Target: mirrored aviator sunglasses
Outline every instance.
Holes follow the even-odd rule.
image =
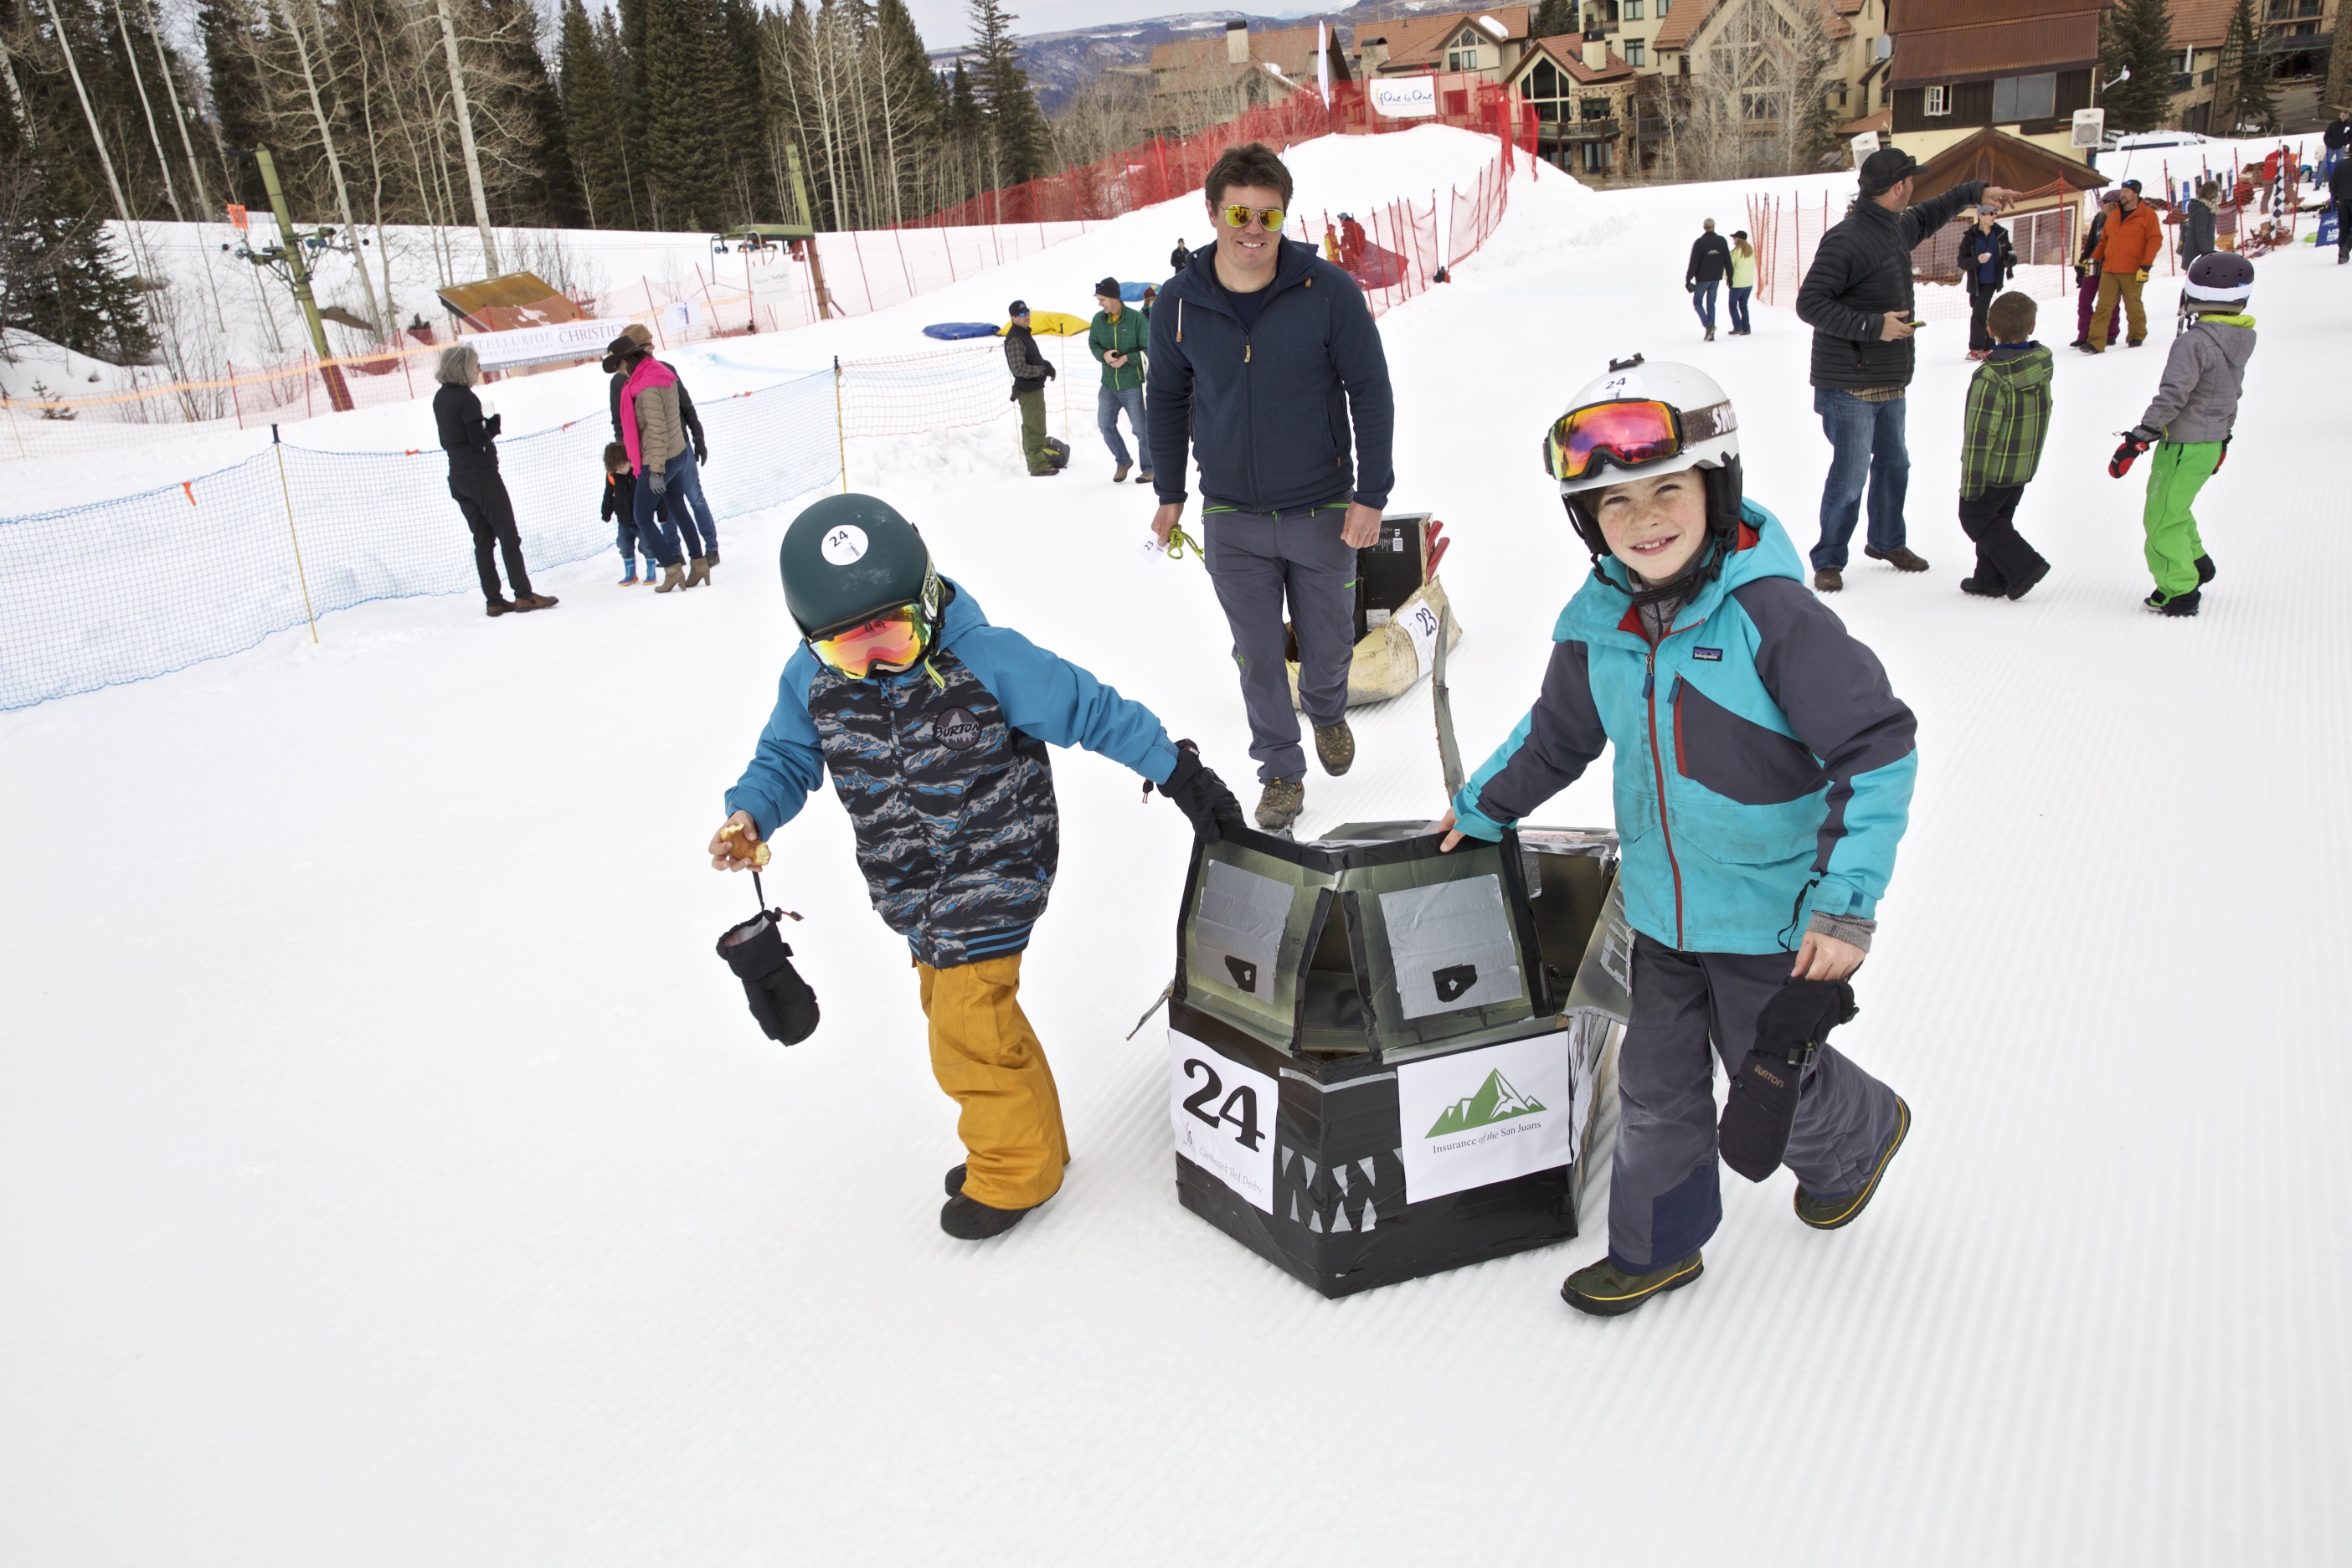
[[[1545,441],[1546,467],[1556,480],[1578,480],[1607,464],[1632,469],[1677,455],[1684,446],[1675,409],[1661,401],[1638,400],[1591,404],[1570,412],[1555,422]]]
[[[1228,204],[1223,208],[1223,218],[1229,226],[1238,230],[1247,226],[1253,216],[1256,217],[1267,232],[1279,231],[1286,217],[1286,209],[1280,207],[1255,208],[1241,204]]]
[[[919,606],[908,605],[885,612],[863,622],[808,641],[811,650],[824,664],[850,678],[863,678],[877,665],[890,666],[893,672],[911,667],[922,655],[927,639],[927,623]]]

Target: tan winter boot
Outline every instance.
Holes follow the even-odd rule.
[[[692,559],[689,571],[685,580],[684,586],[689,587],[706,584],[709,581],[709,561],[708,557],[698,556]]]
[[[685,579],[684,569],[676,563],[665,567],[663,580],[656,589],[656,592],[666,593],[683,588]]]

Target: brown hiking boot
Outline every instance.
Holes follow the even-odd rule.
[[[1291,826],[1303,810],[1303,780],[1288,780],[1276,779],[1265,784],[1255,813],[1257,825],[1267,831],[1279,831]]]
[[[1336,777],[1348,773],[1355,756],[1355,745],[1350,728],[1344,718],[1336,724],[1314,727],[1316,748],[1318,761],[1326,774]]]
[[[709,581],[709,559],[698,556],[691,559],[690,569],[683,585],[688,587],[706,584]]]
[[[665,567],[663,580],[656,588],[656,592],[665,593],[682,589],[684,585],[684,569],[679,565],[672,564]]]
[[[555,597],[532,592],[516,596],[513,605],[514,612],[520,612],[535,611],[555,606],[560,601]]]
[[[1813,585],[1817,592],[1823,593],[1840,591],[1843,587],[1842,572],[1837,569],[1825,568],[1815,570],[1813,578]]]
[[[1929,564],[1906,546],[1899,546],[1890,551],[1883,551],[1872,547],[1866,547],[1864,553],[1867,558],[1885,561],[1904,572],[1923,572],[1929,570]]]

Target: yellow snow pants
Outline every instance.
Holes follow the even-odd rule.
[[[1040,1042],[1016,999],[1022,955],[937,969],[918,963],[921,1002],[928,1019],[930,1061],[940,1087],[961,1107],[957,1131],[969,1154],[964,1195],[990,1207],[1014,1209],[1037,1206],[1058,1191],[1069,1156],[1055,1084]]]

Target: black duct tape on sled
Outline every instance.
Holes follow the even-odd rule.
[[[1615,839],[1606,832],[1540,829],[1441,856],[1426,823],[1349,824],[1325,840],[1299,844],[1242,829],[1196,849],[1180,923],[1178,976],[1170,1011],[1171,1108],[1182,1204],[1328,1296],[1341,1295],[1575,1237],[1589,1145],[1626,1006],[1618,959],[1627,943],[1614,895]]]

